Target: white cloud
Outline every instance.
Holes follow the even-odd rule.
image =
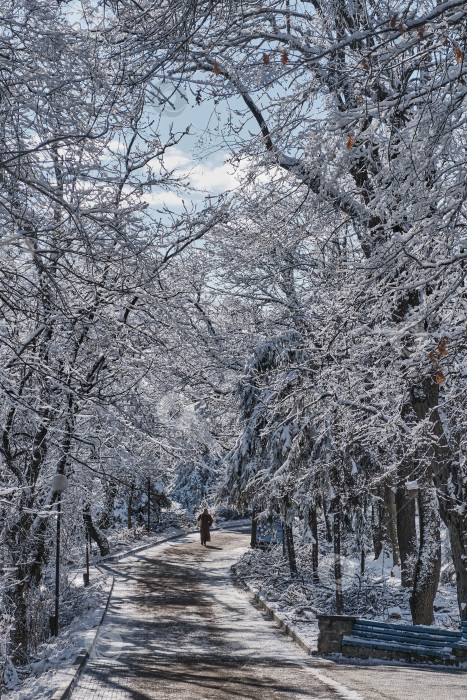
[[[181,166],[185,166],[191,162],[190,158],[182,151],[175,147],[166,151],[163,157],[163,161],[164,165],[167,170],[177,169]],[[151,162],[152,167],[158,168],[158,163]]]
[[[200,202],[208,195],[217,195],[236,188],[239,184],[239,177],[244,169],[241,165],[237,172],[230,162],[226,162],[227,154],[218,154],[214,157],[203,162],[196,161],[189,153],[183,152],[180,148],[174,147],[166,151],[163,157],[164,168],[168,171],[173,171],[174,177],[185,180],[197,191],[193,192],[181,189],[169,191],[159,189],[155,185],[152,192],[145,192],[142,196],[142,200],[151,206],[164,206],[175,209],[181,207],[184,202]],[[159,161],[155,159],[149,163],[155,178],[163,175]]]
[[[109,142],[108,146],[108,150],[114,153],[116,152],[120,152],[121,153],[125,151],[125,144],[120,141],[117,140],[117,139],[113,139]]]
[[[174,171],[174,176],[185,180],[199,192],[187,192],[184,200],[198,200],[204,195],[217,195],[238,186],[239,180],[232,165],[226,161],[226,154],[219,154],[215,157],[200,163],[178,148],[170,148],[164,155],[163,160],[165,170]],[[183,197],[173,192],[169,193],[165,192],[156,192],[143,195],[144,202],[155,205],[163,203],[169,206],[180,206]],[[161,173],[160,165],[156,160],[150,164],[154,172]]]
[[[172,191],[160,191],[158,192],[144,193],[141,198],[145,202],[150,205],[154,206],[158,206],[177,207],[181,206],[183,202],[183,198],[178,194]]]
[[[208,193],[214,193],[218,194],[227,190],[235,188],[239,184],[237,178],[234,173],[231,165],[225,162],[220,165],[208,161],[206,163],[195,165],[187,175],[192,185],[198,189]]]

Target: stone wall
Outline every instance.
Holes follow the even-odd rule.
[[[352,628],[357,618],[353,616],[335,615],[318,615],[319,636],[318,639],[318,652],[325,654],[342,652],[342,636],[351,634]]]

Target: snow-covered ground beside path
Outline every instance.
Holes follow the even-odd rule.
[[[57,689],[65,682],[67,672],[81,650],[90,644],[92,640],[93,629],[99,624],[109,595],[112,581],[112,576],[105,572],[99,571],[93,567],[90,571],[90,584],[88,588],[83,590],[83,602],[82,613],[73,619],[72,623],[60,631],[58,637],[53,637],[39,646],[33,660],[26,666],[18,670],[22,681],[4,694],[4,700],[49,700]],[[82,577],[76,577],[76,585],[81,585]]]
[[[336,614],[333,570],[335,561],[332,555],[321,556],[318,572],[319,580],[314,581],[311,565],[311,547],[297,545],[298,576],[292,578],[280,545],[274,545],[268,550],[248,550],[242,558],[234,567],[234,572],[240,581],[246,583],[288,624],[293,626],[310,648],[317,649],[318,629],[317,614]],[[401,586],[400,573],[397,567],[392,567],[388,557],[375,560],[368,558],[364,576],[359,575],[359,562],[349,557],[344,559],[344,573],[343,580],[345,613],[369,619],[397,622],[403,624],[412,624],[409,602],[411,590]],[[435,626],[451,629],[459,629],[459,617],[455,585],[441,583],[434,602]]]

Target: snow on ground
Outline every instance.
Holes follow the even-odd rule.
[[[298,576],[292,578],[282,552],[282,545],[274,545],[265,551],[258,549],[248,551],[232,569],[241,581],[248,584],[266,600],[268,604],[280,617],[293,626],[311,648],[317,648],[318,628],[317,614],[336,614],[333,571],[334,559],[329,553],[321,555],[318,571],[319,579],[314,581],[311,564],[311,547],[307,545],[297,546]],[[367,559],[364,574],[360,574],[360,562],[351,557],[343,557],[344,563],[343,585],[345,614],[353,614],[367,619],[412,624],[409,604],[410,590],[401,586],[399,568],[391,566],[393,560],[383,554],[378,560]],[[435,625],[444,628],[459,629],[459,618],[455,585],[451,585],[449,578],[444,576],[445,583],[441,583],[434,603]]]
[[[79,652],[93,640],[90,631],[99,624],[109,593],[112,580],[111,576],[92,567],[90,571],[90,585],[85,589],[82,583],[82,577],[75,577],[75,584],[83,589],[81,613],[65,628],[61,630],[57,638],[52,638],[39,646],[33,659],[28,665],[17,670],[21,683],[8,691],[3,696],[5,700],[48,700],[66,679],[66,674]]]

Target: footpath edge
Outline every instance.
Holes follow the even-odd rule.
[[[253,596],[255,603],[269,614],[282,631],[282,632],[288,636],[308,654],[313,655],[317,655],[317,650],[310,647],[303,639],[295,627],[281,618],[277,612],[267,604],[265,600],[254,587],[245,582],[245,585],[247,589]]]
[[[92,628],[95,632],[94,636],[88,648],[80,651],[72,665],[66,673],[66,679],[62,684],[55,692],[50,700],[67,700],[75,682],[81,673],[87,660],[93,651],[110,602],[116,577],[112,576],[112,580],[107,598],[107,601],[101,616],[99,623],[96,627]]]

